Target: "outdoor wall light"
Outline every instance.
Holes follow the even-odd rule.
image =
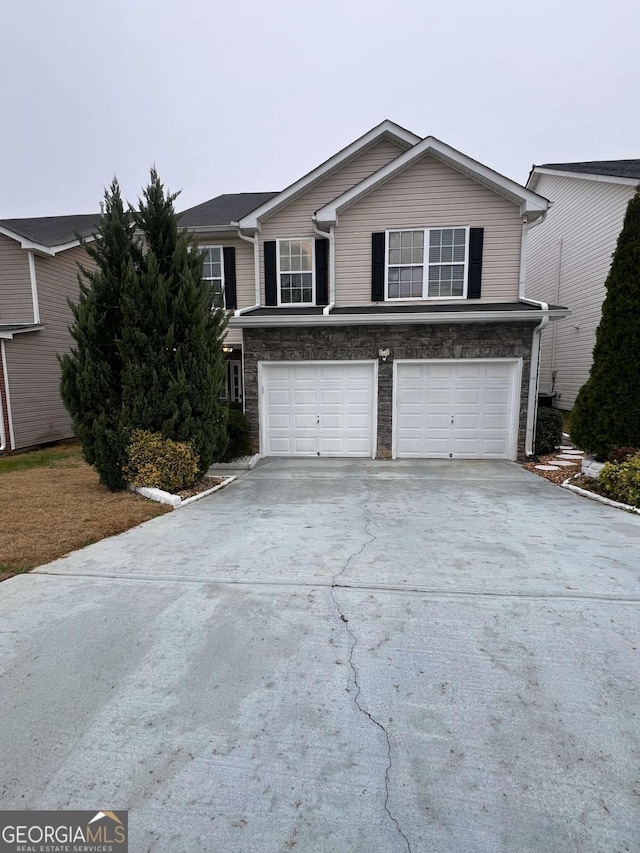
[[[389,357],[391,352],[390,349],[386,348],[387,349],[380,349],[379,352],[379,357],[383,360],[381,361],[386,362],[387,358]]]
[[[223,353],[228,354],[233,352],[233,347],[227,346],[223,346],[222,349]]]

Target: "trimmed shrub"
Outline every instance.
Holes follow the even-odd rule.
[[[598,493],[613,500],[640,508],[640,456],[637,455],[617,464],[607,462],[597,478],[596,485]]]
[[[537,411],[537,421],[535,439],[536,453],[541,454],[553,453],[560,444],[562,440],[562,431],[563,421],[561,411],[545,407],[540,407]]]
[[[123,471],[124,475],[132,485],[139,487],[150,487],[157,488],[170,492],[174,492],[191,487],[199,475],[199,459],[191,442],[179,442],[166,438],[162,434],[143,430],[135,430],[132,434],[127,450],[127,457]]]
[[[608,461],[614,464],[617,464],[628,461],[632,456],[640,455],[640,448],[628,446],[621,446],[613,449],[608,456]]]
[[[224,458],[225,463],[243,456],[249,456],[252,452],[252,447],[250,433],[250,424],[243,412],[236,409],[230,409],[228,413],[227,426],[228,445]]]

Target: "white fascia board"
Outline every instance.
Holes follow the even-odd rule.
[[[12,327],[7,330],[0,330],[0,339],[7,340],[12,340],[15,335],[30,332],[43,330],[45,326],[41,324],[28,324],[22,327]]]
[[[534,190],[540,175],[552,175],[596,182],[609,183],[631,186],[640,186],[640,179],[636,178],[632,178],[620,177],[581,172],[568,171],[538,167],[534,167],[527,183],[527,187]]]
[[[520,214],[531,221],[542,216],[549,206],[548,200],[447,145],[434,137],[429,136],[316,212],[316,222],[323,227],[336,224],[340,212],[424,156],[430,155],[477,181],[510,200],[520,205]]]
[[[403,128],[391,121],[385,120],[371,130],[303,177],[241,219],[238,224],[242,230],[254,231],[260,228],[260,220],[268,214],[273,209],[281,206],[301,192],[307,187],[339,167],[346,161],[354,157],[361,151],[385,136],[397,139],[412,147],[420,142],[420,137]]]
[[[90,242],[95,239],[92,235],[82,239],[83,241],[76,240],[50,247],[34,242],[5,227],[0,224],[0,233],[20,243],[22,249],[46,256],[54,256],[60,252],[79,246],[83,242]]]
[[[551,320],[557,320],[569,316],[571,312],[567,309],[544,311],[508,311],[448,312],[428,314],[406,313],[380,314],[347,314],[311,315],[254,317],[248,316],[232,317],[229,322],[229,328],[275,327],[367,325],[386,325],[407,324],[418,325],[522,321],[539,322],[541,318],[546,316]]]
[[[42,245],[29,240],[17,233],[12,231],[1,225],[0,226],[0,233],[20,243],[21,247],[26,250],[35,252],[46,255],[52,256],[56,253],[50,247],[46,247]]]
[[[66,250],[77,247],[86,243],[92,242],[96,239],[93,235],[89,235],[81,240],[74,240],[67,243],[58,245],[51,247],[52,254],[54,255]]]
[[[228,225],[208,226],[188,226],[180,229],[196,236],[200,235],[204,236],[208,234],[221,234],[228,233],[237,236],[237,232],[238,228],[237,223],[229,223]]]

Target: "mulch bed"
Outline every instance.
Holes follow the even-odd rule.
[[[553,465],[555,459],[561,451],[559,451],[552,455],[547,455],[541,456],[539,462],[527,462],[523,467],[535,474],[557,484],[564,482],[568,477],[572,477],[581,470],[581,460],[572,465],[562,466],[556,471],[544,471],[536,469],[535,465]]]
[[[176,492],[183,500],[192,497],[217,486],[223,482],[223,478],[215,477],[204,477],[188,489],[183,490]]]

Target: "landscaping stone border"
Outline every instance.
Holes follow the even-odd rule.
[[[640,509],[633,506],[612,500],[593,492],[581,488],[570,484],[571,478],[567,478],[561,485],[561,487],[581,495],[590,499],[609,506],[622,509],[640,515]]]
[[[223,488],[235,480],[236,476],[229,476],[220,483],[210,489],[204,491],[183,500],[179,495],[170,493],[156,488],[146,487],[137,487],[129,486],[130,490],[135,492],[146,498],[177,508],[182,507],[208,496],[213,493]]]

